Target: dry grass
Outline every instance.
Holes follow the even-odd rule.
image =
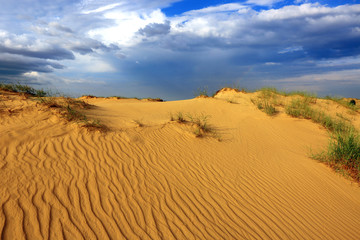
[[[186,114],[186,117],[182,112],[178,112],[174,115],[175,114],[170,114],[170,119],[171,121],[175,121],[182,124],[186,124],[192,127],[192,132],[195,136],[199,138],[209,136],[213,137],[220,141],[221,139],[218,135],[215,130],[208,122],[210,116],[202,114],[199,115],[195,114],[189,114],[191,113]]]

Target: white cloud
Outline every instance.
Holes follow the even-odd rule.
[[[62,72],[72,72],[91,73],[99,73],[114,72],[117,70],[112,65],[105,60],[101,58],[98,56],[87,55],[75,54],[76,61],[67,61],[63,62],[68,66],[66,69],[62,70]]]
[[[288,47],[280,51],[277,52],[280,54],[290,53],[298,51],[303,51],[303,47],[301,46],[294,46],[292,47]]]
[[[360,69],[350,69],[352,70],[330,71],[325,73],[313,74],[309,74],[298,77],[293,77],[280,79],[275,82],[283,82],[287,83],[292,82],[305,84],[306,83],[326,82],[329,81],[337,81],[340,85],[342,82],[348,84],[350,83],[355,84],[360,84]]]
[[[265,65],[270,66],[282,65],[280,63],[274,62],[266,62]]]
[[[238,11],[244,9],[248,9],[248,7],[241,4],[235,3],[228,3],[230,4],[225,4],[216,6],[212,6],[205,8],[197,10],[192,10],[185,13],[183,14],[187,15],[204,14],[214,13],[225,12]]]
[[[113,3],[115,4],[111,4],[97,8],[98,9],[84,11],[81,13],[87,14],[94,13],[98,13],[113,9],[114,8],[115,8],[121,5],[121,3]]]
[[[245,3],[250,4],[252,4],[260,6],[270,6],[276,3],[283,1],[284,0],[249,0]]]
[[[149,13],[129,12],[119,10],[115,10],[108,12],[103,16],[106,18],[115,21],[114,25],[109,27],[103,28],[94,29],[88,32],[89,36],[93,38],[98,39],[102,41],[107,44],[114,43],[114,42],[120,45],[129,47],[138,44],[142,39],[137,37],[137,32],[142,28],[151,23],[164,23],[166,20],[166,16],[162,13],[160,9],[156,9]]]
[[[318,61],[316,64],[317,66],[322,67],[334,67],[343,66],[356,65],[360,65],[360,56],[352,56],[350,57],[345,57],[341,58],[333,59]]]
[[[23,76],[32,78],[36,77],[35,78],[39,77],[39,73],[35,71],[29,71],[31,72],[27,72],[23,74]]]

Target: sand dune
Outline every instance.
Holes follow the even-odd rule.
[[[33,101],[14,94],[2,92],[0,96],[0,239],[358,239],[360,235],[360,187],[328,167],[308,157],[310,147],[315,151],[324,148],[328,141],[328,133],[320,126],[307,120],[295,119],[281,113],[272,118],[260,111],[250,102],[251,94],[223,91],[214,98],[197,98],[189,100],[169,102],[155,102],[126,99],[91,98],[84,100],[96,107],[86,111],[88,116],[99,119],[110,128],[110,132],[89,131],[75,123],[67,122],[51,110]],[[194,115],[209,115],[209,122],[217,135],[196,138],[187,125],[170,121],[170,114],[178,112]],[[354,123],[359,122],[359,116],[354,116]],[[231,98],[234,103],[227,102]]]

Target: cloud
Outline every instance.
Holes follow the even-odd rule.
[[[121,5],[121,3],[113,3],[115,4],[111,4],[104,6],[99,7],[93,10],[89,10],[83,11],[84,14],[97,13],[98,13],[110,10],[115,8]]]
[[[288,83],[292,82],[304,84],[305,83],[326,82],[331,81],[335,81],[340,84],[350,84],[348,83],[355,84],[360,84],[360,78],[359,80],[360,73],[360,69],[350,69],[352,70],[330,71],[323,73],[313,74],[309,74],[297,77],[293,77],[280,79],[275,82],[284,82]]]
[[[249,0],[245,2],[248,4],[249,4],[261,6],[270,6],[275,4],[276,3],[284,1],[285,0]]]
[[[19,76],[25,73],[34,71],[39,72],[48,73],[52,72],[57,69],[63,69],[64,66],[56,62],[47,60],[21,56],[5,53],[0,53],[0,74],[1,78],[5,79],[13,76]]]
[[[68,63],[69,66],[61,72],[75,72],[82,73],[80,72],[87,73],[103,73],[114,72],[116,69],[108,62],[104,59],[103,59],[99,56],[84,55],[76,54],[76,62],[72,62],[72,64]]]
[[[27,35],[18,35],[10,34],[3,32],[0,36],[0,50],[2,53],[6,53],[19,55],[29,57],[45,59],[63,60],[64,59],[74,59],[74,56],[71,51],[68,50],[57,45],[52,45],[32,38]]]
[[[288,47],[277,52],[280,54],[289,53],[290,53],[298,51],[303,51],[303,47],[301,46],[295,46],[291,47]]]
[[[205,14],[214,13],[227,12],[231,12],[238,11],[245,8],[249,8],[246,6],[241,4],[235,3],[227,3],[229,4],[224,4],[216,6],[212,6],[197,10],[192,10],[185,13],[183,14],[186,15],[192,15]]]
[[[213,86],[222,81],[236,81],[241,80],[248,83],[250,87],[260,83],[264,75],[270,79],[288,79],[315,74],[349,70],[359,68],[360,44],[360,4],[355,4],[332,7],[318,3],[311,4],[307,1],[253,0],[208,6],[201,9],[191,10],[175,16],[166,16],[162,10],[179,0],[126,0],[122,1],[108,0],[57,0],[44,2],[39,0],[30,1],[24,0],[15,1],[5,0],[0,11],[0,74],[9,78],[16,76],[31,78],[36,73],[43,77],[57,75],[68,79],[76,78],[80,79],[93,78],[97,81],[103,77],[111,82],[125,82],[132,86],[155,86],[160,89],[180,89],[184,92],[198,84]],[[303,77],[297,81],[306,81]],[[290,2],[296,4],[285,6]],[[177,91],[171,94],[181,94]]]
[[[170,23],[170,21],[165,21],[165,23],[151,23],[142,28],[137,32],[140,32],[138,33],[147,37],[150,37],[158,35],[165,35],[169,33],[171,28]]]
[[[115,43],[121,46],[127,46],[125,47],[133,46],[142,41],[138,37],[138,33],[141,28],[145,28],[148,24],[166,24],[166,17],[159,8],[148,13],[144,12],[136,12],[132,11],[128,12],[125,12],[121,10],[116,10],[110,11],[104,14],[104,18],[110,19],[114,22],[111,26],[102,28],[93,29],[88,32],[89,36],[102,42],[106,44]],[[151,32],[151,29],[146,29],[144,33],[147,31]],[[151,26],[148,28],[153,28],[152,31],[156,25]]]

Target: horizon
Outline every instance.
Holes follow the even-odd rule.
[[[237,86],[252,90],[268,86],[287,91],[306,91],[323,96],[329,95],[360,99],[360,1],[262,0],[233,1],[229,0],[193,1],[186,0],[120,1],[105,0],[100,2],[91,0],[75,1],[29,1],[21,0],[16,2],[5,0],[0,11],[0,83],[20,83],[43,89],[50,89],[75,96],[87,95],[161,98],[165,100],[176,100],[192,98],[196,89],[207,87],[210,93],[226,86]]]

